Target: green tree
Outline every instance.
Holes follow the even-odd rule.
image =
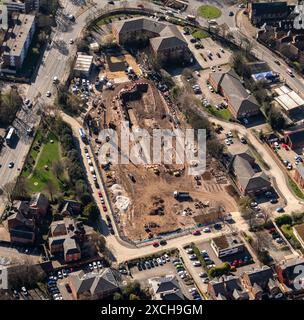
[[[281,216],[276,218],[275,221],[276,223],[279,227],[283,225],[290,225],[292,224],[292,220],[291,216],[290,216],[286,214],[285,214]]]
[[[96,221],[100,215],[99,209],[95,203],[92,202],[85,206],[85,207],[83,211],[83,214],[88,217],[91,221]]]

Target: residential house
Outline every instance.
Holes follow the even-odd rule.
[[[268,25],[278,25],[285,26],[293,25],[294,17],[293,12],[295,7],[294,5],[290,5],[285,1],[281,2],[280,0],[276,2],[254,2],[248,3],[248,10],[250,19],[252,24],[259,27],[266,23]]]
[[[243,273],[241,277],[243,282],[244,287],[248,290],[249,296],[254,300],[261,300],[264,293],[268,294],[272,297],[274,297],[280,293],[279,284],[275,278],[273,270],[268,266],[264,266],[260,269],[255,269],[251,271],[247,271]]]
[[[13,27],[9,28],[7,32],[3,43],[1,47],[2,59],[3,59],[2,68],[8,68],[16,71],[18,69],[22,68],[23,63],[27,54],[32,41],[33,36],[36,28],[34,15],[22,14],[13,13],[12,19],[13,21]]]
[[[37,10],[38,12],[39,8],[39,0],[3,0],[3,3],[7,8],[10,13],[13,12],[29,13],[29,12]]]
[[[245,89],[238,76],[232,69],[226,73],[220,72],[210,73],[209,78],[209,82],[216,92],[222,94],[227,101],[228,107],[232,114],[235,118],[239,119],[256,115],[260,113],[260,106],[253,95],[252,95]]]
[[[207,292],[210,298],[214,300],[248,300],[249,296],[247,291],[243,285],[239,277],[235,276],[223,276],[220,278],[216,278],[211,280],[208,284]]]
[[[304,277],[300,275],[302,274],[300,270],[304,268],[304,258],[302,257],[291,259],[282,261],[276,265],[276,269],[277,277],[280,283],[284,293],[292,295],[304,292]]]
[[[300,187],[304,189],[304,167],[302,163],[300,163],[296,166],[295,167],[295,171],[294,178],[296,182],[297,182]]]
[[[218,257],[220,258],[234,254],[244,251],[244,244],[240,238],[236,236],[230,235],[222,235],[217,237],[216,237],[211,240],[211,246],[215,252]]]
[[[88,236],[82,222],[77,221],[70,217],[66,217],[62,220],[53,222],[50,227],[50,231],[48,241],[50,253],[55,256],[63,256],[64,262],[71,262],[76,261],[81,259],[81,247],[88,238],[86,237]]]
[[[43,218],[47,212],[49,206],[48,199],[41,193],[39,193],[34,195],[30,202],[26,201],[15,201],[13,205],[10,210],[10,214],[7,220],[8,229],[11,237],[11,242],[19,243],[24,244],[33,244],[39,231],[39,228],[42,222]]]
[[[290,131],[285,131],[284,134],[284,139],[286,144],[293,150],[298,151],[304,148],[304,129],[300,129],[296,130]]]
[[[82,204],[79,202],[72,200],[65,200],[64,203],[63,207],[61,211],[61,214],[64,216],[76,216],[80,214],[82,209]]]
[[[153,300],[163,300],[167,301],[172,300],[184,300],[185,298],[182,292],[181,291],[179,284],[175,276],[176,275],[165,275],[167,276],[149,279],[149,284],[150,284],[153,297]]]
[[[254,158],[247,153],[241,153],[235,155],[232,160],[230,167],[230,171],[233,175],[235,179],[235,182],[240,192],[244,195],[248,195],[253,196],[260,193],[267,191],[271,188],[271,184],[270,180],[266,174],[255,164]]]
[[[139,17],[112,23],[112,31],[114,36],[119,44],[123,44],[139,42],[143,43],[148,42],[152,53],[155,57],[161,61],[166,61],[176,59],[188,59],[190,56],[190,52],[186,41],[176,26],[165,22],[160,22],[150,18],[144,17]]]
[[[98,270],[87,273],[86,274],[83,270],[75,272],[69,274],[68,279],[68,283],[71,289],[73,299],[76,300],[81,299],[82,296],[89,296],[93,300],[106,298],[112,296],[115,292],[119,291],[119,283],[115,271],[109,268]]]

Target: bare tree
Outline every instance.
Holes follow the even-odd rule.
[[[56,191],[56,187],[52,181],[50,180],[49,179],[46,183],[45,187],[46,193],[47,191],[50,196],[52,202],[53,202],[53,198],[54,194]]]
[[[14,199],[15,195],[14,192],[15,186],[15,182],[9,182],[5,184],[2,189],[4,194],[6,198],[12,206]]]
[[[52,171],[54,175],[55,175],[57,179],[61,181],[61,176],[63,175],[64,171],[63,163],[59,160],[55,160],[54,162],[53,160],[52,167]]]

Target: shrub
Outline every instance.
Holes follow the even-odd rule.
[[[281,216],[276,218],[275,220],[276,224],[280,227],[283,225],[291,225],[292,223],[292,219],[289,215],[285,214]]]

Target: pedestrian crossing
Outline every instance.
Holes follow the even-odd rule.
[[[202,184],[203,190],[204,190],[208,192],[218,192],[223,191],[223,187],[221,185],[214,183],[204,183]]]

